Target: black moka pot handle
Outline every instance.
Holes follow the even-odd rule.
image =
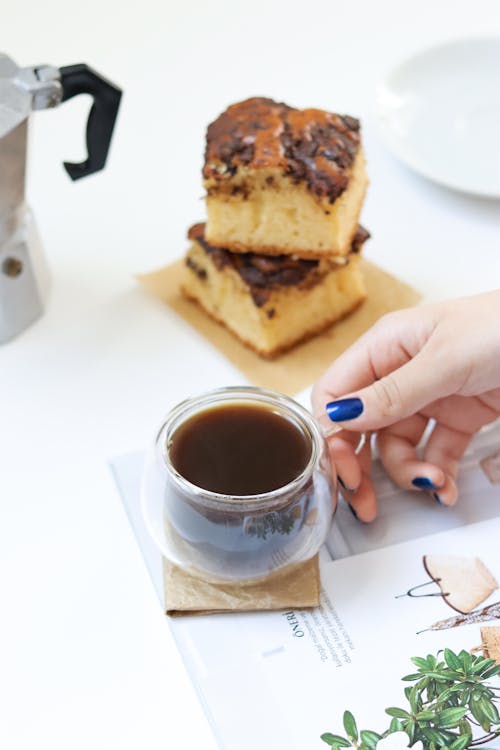
[[[60,68],[63,102],[82,93],[90,94],[93,98],[93,103],[88,117],[86,133],[87,150],[88,154],[86,160],[80,163],[64,162],[64,167],[72,180],[76,180],[103,169],[105,165],[119,107],[122,91],[116,86],[85,64],[76,64]]]

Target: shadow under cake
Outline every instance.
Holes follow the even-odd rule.
[[[304,259],[283,255],[268,256],[254,253],[234,253],[223,247],[213,246],[205,237],[205,224],[195,224],[188,233],[191,244],[186,256],[181,289],[185,296],[195,301],[213,318],[224,325],[245,344],[263,357],[272,358],[308,338],[322,331],[354,309],[366,298],[366,291],[359,265],[359,253],[369,234],[360,225],[351,243],[349,254],[340,258]]]
[[[206,201],[207,215],[206,238],[211,244],[239,252],[253,251],[266,254],[293,254],[303,257],[313,257],[349,254],[368,182],[362,148],[359,121],[353,117],[342,116],[317,109],[298,110],[270,99],[257,97],[232,105],[208,127],[203,177],[207,194]]]

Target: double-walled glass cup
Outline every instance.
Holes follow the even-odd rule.
[[[291,399],[278,393],[254,387],[229,387],[215,390],[183,402],[171,411],[160,429],[145,468],[142,490],[143,513],[149,532],[166,558],[192,574],[210,581],[259,579],[313,557],[326,539],[336,505],[336,483],[322,430],[308,411]],[[178,429],[190,418],[214,407],[240,404],[264,407],[290,421],[303,432],[310,444],[310,457],[301,473],[284,486],[258,495],[225,495],[206,490],[191,483],[177,471],[171,460],[169,449]]]

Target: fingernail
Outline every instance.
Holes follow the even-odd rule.
[[[348,504],[347,504],[349,509],[356,520],[359,520],[356,512],[352,505]]]
[[[328,403],[326,406],[326,411],[330,420],[334,422],[345,421],[357,418],[362,414],[364,406],[360,398],[347,398]]]
[[[437,493],[433,493],[433,496],[437,504],[438,503],[440,505],[444,505],[443,501],[442,501]]]
[[[355,489],[350,488],[346,486],[344,482],[340,476],[338,476],[338,481],[341,486],[346,492],[350,493],[354,493],[355,491]]]
[[[429,478],[425,477],[417,477],[412,480],[412,484],[418,489],[433,490],[437,489],[437,487]]]

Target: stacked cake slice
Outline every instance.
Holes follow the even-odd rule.
[[[297,110],[269,99],[254,98],[229,107],[208,129],[203,177],[207,193],[207,223],[194,225],[189,231],[190,247],[187,254],[182,289],[186,296],[198,302],[205,311],[228,328],[243,342],[265,357],[272,357],[324,329],[359,305],[366,295],[359,267],[359,252],[369,233],[357,224],[367,184],[358,120],[313,109]]]

